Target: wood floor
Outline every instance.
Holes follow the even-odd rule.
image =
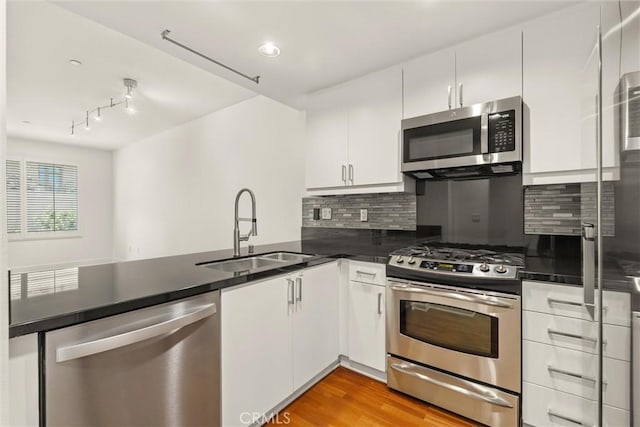
[[[385,384],[381,383],[342,367],[339,367],[278,414],[269,425],[353,427],[362,426],[381,426],[468,427],[477,425],[469,421],[410,397],[387,388]]]

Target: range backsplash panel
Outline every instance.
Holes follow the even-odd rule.
[[[416,230],[416,194],[400,193],[375,193],[371,194],[341,195],[316,197],[303,197],[302,202],[302,227],[354,228],[390,230]],[[314,208],[320,209],[325,208],[331,208],[331,219],[320,219],[314,220]],[[360,209],[367,209],[367,221],[360,221]]]
[[[588,222],[595,223],[596,215],[596,183],[591,183],[562,184],[529,186],[525,188],[524,226],[526,234],[571,235],[581,235],[581,222]],[[615,228],[614,187],[612,182],[605,182],[602,187],[603,205],[602,213],[603,219],[603,236],[615,236]]]

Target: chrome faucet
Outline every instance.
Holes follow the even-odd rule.
[[[235,201],[234,235],[234,248],[233,257],[240,257],[240,241],[248,241],[250,236],[257,236],[256,206],[254,193],[248,188],[243,188],[237,193]],[[251,198],[252,214],[252,218],[240,218],[238,212],[240,196],[245,192],[248,192]],[[251,230],[245,235],[240,235],[239,224],[240,221],[247,221],[252,223]]]

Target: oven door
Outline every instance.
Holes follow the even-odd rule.
[[[519,296],[392,279],[387,281],[387,314],[386,318],[387,352],[394,355],[519,393],[521,388],[521,305]]]

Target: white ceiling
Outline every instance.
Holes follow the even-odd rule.
[[[93,148],[114,149],[256,95],[251,91],[146,44],[47,2],[12,2],[7,6],[7,131],[9,136],[81,145]],[[123,99],[125,76],[136,79],[139,85],[133,101],[138,112],[134,115],[126,114],[123,107],[102,111],[102,123],[93,123],[90,131],[84,131],[84,123],[77,126],[75,138],[70,136],[71,120],[83,121],[86,110],[109,103],[110,98]],[[73,66],[67,61],[72,58],[82,60],[83,66]]]
[[[96,148],[115,149],[261,93],[297,108],[304,108],[305,94],[327,87],[479,35],[500,29],[571,4],[563,1],[366,1],[144,1],[70,1],[53,3],[42,1],[8,1],[7,92],[7,129],[10,136],[75,144]],[[103,112],[104,121],[86,132],[81,123],[74,138],[70,136],[71,120],[82,121],[86,110],[108,103],[110,97],[122,99],[125,76],[139,81],[135,102],[138,113],[130,117],[120,107]],[[159,35],[165,29],[171,29],[171,37],[249,75],[261,75],[259,86],[164,40]],[[274,41],[283,50],[279,58],[264,58],[257,53],[258,44],[266,40]],[[81,60],[83,65],[75,68],[67,61],[72,58]]]
[[[407,1],[180,1],[83,1],[59,2],[62,6],[185,60],[197,66],[263,94],[298,108],[304,108],[304,94],[327,87],[441,48],[530,19],[571,4],[566,1],[491,1],[487,0],[465,1],[435,0]],[[171,37],[251,76],[258,74],[262,77],[259,86],[160,39],[163,29],[171,29]],[[258,44],[270,39],[283,50],[279,58],[263,58],[257,52]]]

